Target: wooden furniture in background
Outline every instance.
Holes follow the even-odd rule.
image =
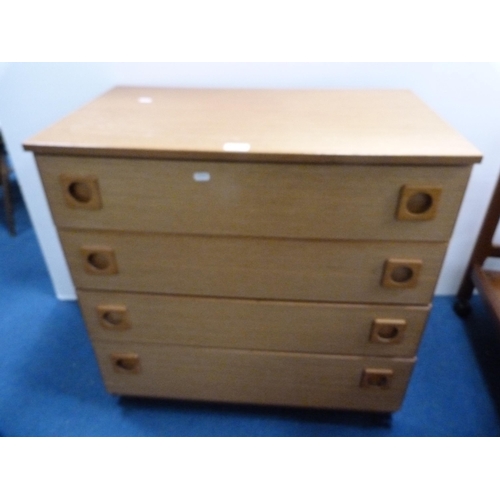
[[[483,265],[488,257],[500,257],[500,247],[493,243],[493,238],[500,219],[500,178],[496,185],[480,231],[459,289],[454,307],[455,312],[461,317],[465,317],[471,312],[470,299],[475,287],[481,295],[492,313],[494,318],[500,323],[500,272],[498,271],[484,269]]]
[[[116,88],[25,143],[25,148],[34,152],[55,222],[77,290],[79,301],[107,389],[115,394],[390,412],[401,407],[429,310],[435,286],[472,165],[481,159],[481,154],[407,91],[247,90]]]
[[[16,233],[14,218],[14,210],[12,201],[11,186],[9,176],[9,169],[6,160],[7,153],[3,141],[1,134],[0,135],[0,185],[3,190],[4,208],[6,224],[11,235],[15,235]]]

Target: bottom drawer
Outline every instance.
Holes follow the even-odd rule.
[[[340,356],[173,346],[155,344],[94,342],[94,347],[107,390],[113,394],[226,402],[390,412],[397,410],[402,403],[415,359]]]

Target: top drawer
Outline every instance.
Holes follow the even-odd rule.
[[[447,241],[451,233],[470,172],[470,167],[434,166],[400,166],[294,165],[250,163],[98,158],[37,155],[37,161],[56,225],[65,228],[84,228],[176,233],[301,238]]]

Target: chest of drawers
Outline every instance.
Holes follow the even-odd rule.
[[[117,87],[26,142],[24,147],[34,153],[106,388],[113,394],[293,406],[352,409],[391,412],[401,407],[440,270],[472,165],[481,159],[481,154],[408,91],[317,91],[173,89]]]

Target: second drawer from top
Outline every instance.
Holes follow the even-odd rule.
[[[446,243],[415,242],[339,241],[195,236],[107,231],[65,230],[59,232],[76,287],[80,289],[92,289],[222,297],[275,299],[310,301],[390,303],[427,305],[431,300],[446,249]]]

